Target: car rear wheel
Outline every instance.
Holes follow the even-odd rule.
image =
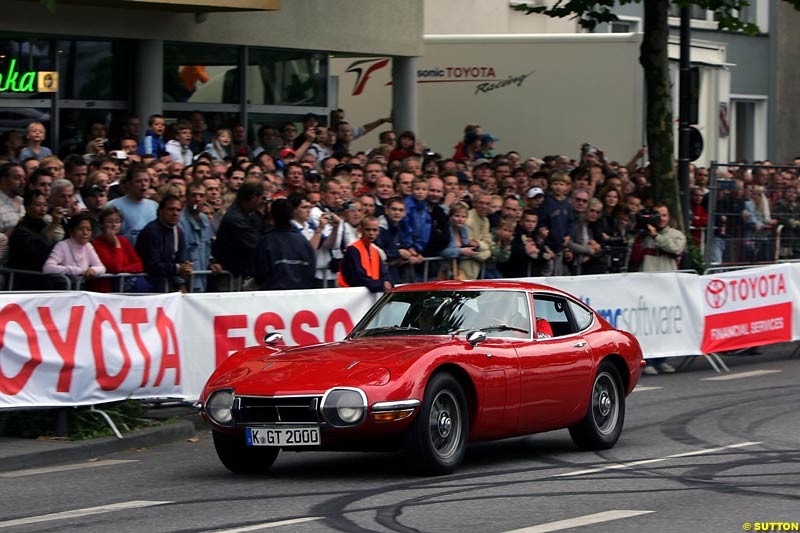
[[[595,377],[591,393],[590,404],[584,419],[578,424],[569,429],[573,442],[580,448],[586,450],[600,450],[612,448],[620,437],[624,423],[625,411],[625,397],[621,377],[616,367],[608,362],[602,362]]]
[[[469,429],[469,421],[467,404],[463,390],[459,382],[451,374],[441,373],[433,376],[426,387],[424,402],[406,437],[406,452],[408,461],[425,473],[434,474],[447,474],[453,472],[460,464],[464,457]]]
[[[266,473],[275,461],[280,449],[276,447],[253,447],[245,445],[244,435],[232,435],[212,430],[215,448],[218,456],[224,466],[234,473],[245,474],[261,474]]]

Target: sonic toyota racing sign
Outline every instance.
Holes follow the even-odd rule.
[[[792,340],[792,296],[795,292],[788,264],[723,273],[702,278],[704,315],[705,319],[701,349],[704,353],[731,350],[788,341]]]
[[[457,83],[474,85],[474,95],[489,93],[506,88],[521,87],[529,77],[536,71],[507,73],[499,72],[495,66],[484,64],[465,64],[463,65],[439,65],[417,69],[416,73],[417,83]],[[363,93],[368,82],[381,71],[385,70],[384,74],[391,70],[390,58],[370,58],[351,62],[344,71],[354,76],[352,92],[352,96],[357,96]]]

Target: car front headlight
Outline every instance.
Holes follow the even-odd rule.
[[[206,402],[205,409],[206,413],[212,421],[221,426],[233,426],[233,414],[232,410],[233,406],[234,398],[233,390],[228,389],[216,390],[211,394]]]
[[[360,424],[364,420],[366,415],[367,401],[366,395],[362,390],[354,388],[335,388],[327,391],[323,397],[321,408],[324,419],[330,424],[335,427],[341,427],[354,426]]]

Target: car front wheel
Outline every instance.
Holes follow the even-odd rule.
[[[426,473],[435,474],[447,474],[453,472],[460,464],[465,454],[469,427],[468,409],[462,386],[452,375],[445,373],[433,375],[426,388],[424,401],[420,411],[408,432],[406,440],[406,452],[409,461]]]
[[[275,461],[280,449],[276,447],[254,447],[245,445],[244,435],[232,435],[212,430],[215,448],[218,456],[224,466],[234,473],[243,474],[261,474],[266,473]]]
[[[612,448],[620,437],[624,423],[625,411],[625,399],[621,377],[616,367],[608,362],[602,362],[594,379],[591,393],[590,404],[584,419],[578,424],[569,429],[573,442],[580,448],[586,450],[600,450]]]

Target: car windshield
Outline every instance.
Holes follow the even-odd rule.
[[[397,292],[386,295],[351,332],[350,338],[397,335],[445,335],[474,330],[483,330],[491,337],[515,337],[529,338],[531,328],[528,302],[525,291],[496,290],[472,291],[423,291]]]

